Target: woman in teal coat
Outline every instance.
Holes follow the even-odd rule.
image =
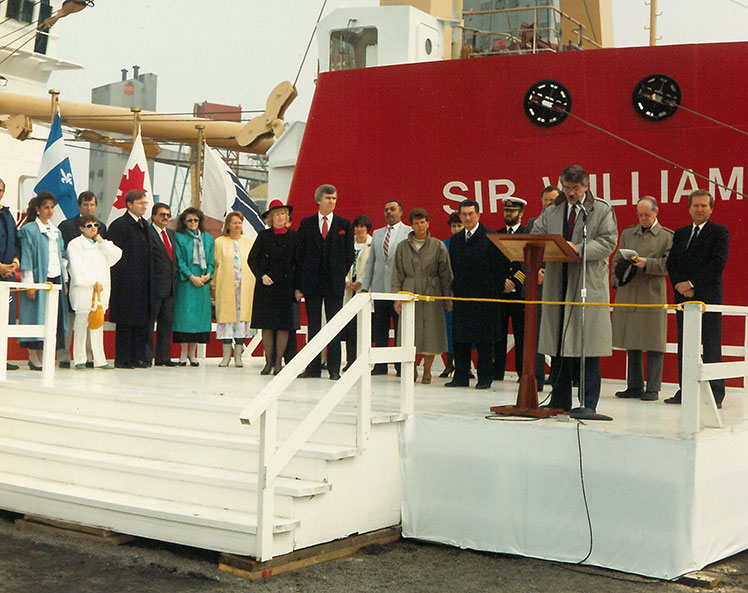
[[[26,220],[19,232],[21,281],[25,282],[42,283],[49,281],[62,287],[59,293],[56,345],[57,350],[63,349],[68,327],[65,262],[67,258],[60,232],[50,220],[54,212],[55,198],[53,194],[43,191],[29,201]],[[27,290],[22,293],[19,305],[19,324],[44,325],[47,292],[35,290]],[[40,353],[43,348],[43,340],[36,338],[20,338],[19,345],[29,349],[29,367],[33,370],[42,370]]]
[[[197,359],[197,343],[209,343],[211,327],[211,314],[210,283],[214,270],[214,240],[210,234],[204,232],[204,216],[201,210],[191,207],[183,211],[178,217],[176,233],[175,253],[178,275],[175,289],[174,318],[172,329],[173,342],[181,344],[180,366],[186,366],[188,359],[191,366],[199,366]]]

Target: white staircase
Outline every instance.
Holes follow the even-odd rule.
[[[259,428],[240,424],[240,412],[250,397],[196,395],[194,386],[164,385],[147,389],[125,383],[137,380],[138,371],[58,371],[53,387],[19,375],[0,385],[0,508],[99,527],[128,534],[243,555],[256,555]],[[397,524],[400,518],[399,456],[395,415],[373,416],[370,437],[365,451],[357,447],[357,416],[353,405],[343,403],[333,412],[283,469],[273,490],[272,557],[345,536]],[[278,438],[292,433],[312,406],[305,398],[278,401]],[[267,382],[252,385],[257,370],[234,370],[246,375],[247,393],[258,393]],[[201,380],[221,381],[226,369],[201,369]],[[105,376],[112,384],[87,382],[94,372],[97,380]],[[179,368],[166,377],[179,377]]]

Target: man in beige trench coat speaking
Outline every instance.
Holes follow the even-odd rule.
[[[615,303],[656,304],[665,304],[667,297],[666,289],[667,259],[673,240],[673,231],[660,225],[657,218],[658,206],[654,198],[646,196],[640,199],[636,207],[639,224],[626,227],[620,235],[619,248],[612,261],[611,285],[617,289]],[[612,327],[614,348],[627,349],[627,389],[615,393],[618,398],[637,398],[647,401],[657,401],[661,387],[664,353],[666,348],[667,314],[666,309],[646,308],[624,308],[616,307],[613,311]],[[621,249],[637,251],[635,261],[626,261]],[[643,351],[647,351],[647,373],[645,390],[643,371]]]

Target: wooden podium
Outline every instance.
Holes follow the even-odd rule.
[[[495,233],[487,235],[507,257],[511,261],[523,261],[525,268],[525,300],[530,301],[538,301],[538,272],[542,262],[558,262],[579,263],[579,257],[561,235],[521,234],[506,234]],[[516,405],[497,406],[491,407],[491,411],[500,415],[514,416],[547,417],[557,415],[565,410],[552,408],[539,408],[537,386],[534,370],[535,357],[537,350],[537,305],[527,303],[525,307],[523,358],[523,365]]]

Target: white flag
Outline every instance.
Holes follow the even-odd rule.
[[[203,178],[203,186],[201,203],[204,214],[218,220],[222,221],[229,211],[236,210],[244,215],[243,233],[251,239],[266,227],[261,219],[259,209],[245,191],[236,175],[220,157],[217,152],[206,145]]]
[[[120,216],[126,211],[125,197],[129,190],[139,190],[144,191],[148,204],[148,208],[145,215],[148,216],[153,204],[153,199],[151,183],[144,149],[140,132],[138,132],[120,182],[117,195],[111,209],[108,220],[108,224]]]

